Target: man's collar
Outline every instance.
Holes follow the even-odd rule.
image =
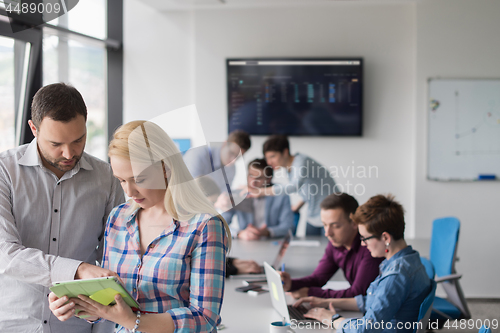
[[[80,168],[82,168],[86,170],[93,170],[93,168],[87,160],[86,157],[86,153],[83,153],[81,158],[79,162],[80,166]],[[76,164],[75,167],[76,169]]]
[[[43,166],[41,159],[38,153],[37,145],[37,141],[35,137],[28,146],[23,156],[18,160],[18,164],[26,166]]]
[[[23,156],[18,160],[18,164],[26,166],[43,166],[42,160],[38,151],[37,143],[37,139],[35,137],[28,146]],[[77,169],[79,163],[79,168],[82,168],[86,170],[93,170],[93,168],[87,160],[83,152],[81,159],[73,169]]]

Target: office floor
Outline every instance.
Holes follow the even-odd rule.
[[[470,299],[466,302],[468,302],[469,309],[471,312],[472,317],[475,321],[488,319],[491,321],[496,320],[497,329],[492,329],[492,333],[500,333],[500,299],[485,300],[483,299]],[[429,330],[426,332],[445,333],[477,333],[479,329],[478,328],[470,329],[443,328],[440,330],[434,330],[436,331]]]

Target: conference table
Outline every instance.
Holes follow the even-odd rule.
[[[221,311],[221,324],[218,330],[224,333],[233,333],[256,332],[260,333],[269,332],[271,322],[283,320],[272,305],[270,293],[254,295],[236,291],[235,289],[244,285],[242,281],[250,279],[234,276],[226,279],[224,299]],[[302,277],[310,274],[314,270],[322,256],[328,241],[324,236],[309,236],[305,238],[293,239],[283,259],[287,272],[294,278]],[[241,259],[251,259],[261,264],[265,261],[271,264],[274,260],[280,248],[281,240],[268,240],[248,241],[233,239],[232,247],[229,256]],[[429,240],[412,240],[408,242],[424,256],[428,254]],[[295,327],[294,332],[332,332],[335,330],[328,328],[321,328],[309,329],[305,327]],[[332,277],[331,281],[346,281],[341,270]],[[363,316],[358,312],[340,312],[344,316],[348,318]],[[293,298],[287,293],[287,304],[293,304]]]

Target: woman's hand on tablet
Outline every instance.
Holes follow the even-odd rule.
[[[83,315],[101,318],[117,323],[126,328],[131,329],[135,326],[136,314],[132,310],[124,301],[120,294],[116,294],[114,298],[117,304],[106,306],[101,304],[83,295],[79,295],[77,299],[73,299],[76,304],[75,309],[80,310],[79,315]]]

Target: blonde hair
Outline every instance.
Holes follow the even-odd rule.
[[[161,188],[166,189],[164,203],[167,213],[180,222],[188,221],[198,214],[208,214],[220,218],[226,231],[228,242],[228,250],[231,246],[231,234],[227,223],[216,210],[213,205],[204,194],[186,167],[181,154],[174,142],[161,127],[151,122],[143,121],[133,121],[119,127],[115,132],[109,145],[108,156],[115,156],[130,159],[135,177],[149,166],[161,163],[164,172],[170,172],[164,184],[156,184]],[[132,201],[132,206],[134,210],[138,208],[138,204]]]

